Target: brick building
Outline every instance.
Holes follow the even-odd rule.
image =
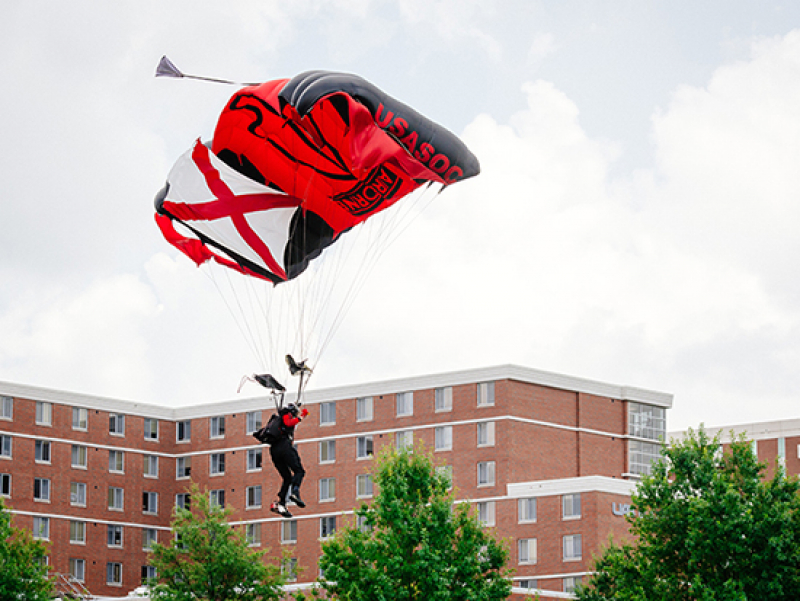
[[[738,437],[742,436],[751,443],[753,450],[760,461],[767,464],[766,475],[769,479],[774,475],[776,465],[781,464],[788,475],[800,475],[800,419],[789,419],[763,422],[757,422],[704,428],[709,437],[720,435],[724,448],[730,445],[731,435]],[[682,439],[686,436],[686,431],[677,431],[669,433],[667,440]]]
[[[275,558],[288,546],[296,564],[298,586],[315,581],[321,540],[352,519],[352,508],[372,496],[371,459],[384,445],[405,445],[420,441],[432,450],[440,469],[450,473],[457,498],[472,503],[479,518],[510,542],[516,596],[540,589],[544,598],[563,598],[589,570],[591,559],[612,533],[618,539],[628,534],[624,518],[635,482],[658,454],[672,395],[603,383],[509,365],[312,391],[304,398],[311,415],[298,427],[297,444],[307,472],[302,494],[308,505],[291,520],[280,520],[268,508],[280,484],[265,447],[255,446],[250,433],[264,423],[274,408],[266,397],[187,407],[170,408],[0,382],[0,494],[14,515],[14,524],[50,541],[49,563],[53,570],[78,581],[95,595],[124,596],[149,573],[147,549],[151,540],[168,541],[172,507],[186,501],[186,487],[192,480],[208,490],[213,500],[235,509],[231,521],[244,530],[254,546],[268,547]]]

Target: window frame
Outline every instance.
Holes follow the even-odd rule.
[[[436,426],[434,430],[434,451],[451,451],[453,448],[453,425],[443,425],[441,426]],[[440,439],[444,438],[444,440]]]
[[[118,437],[125,437],[125,414],[119,413],[109,413],[109,434]]]
[[[491,487],[496,485],[496,461],[483,461],[477,463],[477,487]],[[486,480],[482,482],[482,470],[485,471]]]
[[[71,481],[70,484],[70,506],[81,507],[87,507],[87,500],[88,488],[86,483]]]
[[[434,407],[435,413],[439,413],[452,412],[453,408],[453,386],[447,386],[445,387],[439,387],[434,389]]]
[[[225,415],[220,416],[213,416],[209,418],[209,438],[212,440],[224,439],[226,434],[226,424]]]
[[[489,381],[485,382],[481,382],[477,384],[477,407],[491,407],[495,406],[496,400],[496,392],[495,381]]]
[[[88,431],[88,409],[84,407],[72,407],[72,430],[81,431]],[[80,425],[82,421],[83,425]]]
[[[53,423],[53,405],[51,402],[43,401],[36,401],[35,414],[35,425],[41,426],[52,427]]]
[[[520,538],[517,542],[517,563],[520,565],[534,565],[538,563],[538,542],[536,537],[529,537],[527,538]],[[532,546],[533,552],[530,551]],[[523,548],[525,549],[523,554]]]
[[[374,398],[370,395],[365,397],[360,397],[356,399],[356,422],[369,422],[374,420]]]
[[[49,478],[34,477],[34,491],[33,498],[35,502],[50,503],[52,495],[52,484]]]
[[[334,502],[336,499],[336,477],[326,477],[324,478],[320,478],[318,483],[319,503],[325,503]]]

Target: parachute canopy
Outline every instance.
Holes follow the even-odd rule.
[[[188,152],[178,159],[156,201],[156,220],[166,239],[198,264],[211,260],[243,273],[277,283],[293,279],[343,233],[389,207],[423,184],[436,183],[446,186],[479,174],[479,161],[455,135],[356,75],[311,70],[291,79],[276,80],[240,89],[228,102],[219,119],[210,145],[198,140]],[[177,221],[191,232],[176,230]]]

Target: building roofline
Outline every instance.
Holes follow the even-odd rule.
[[[706,433],[712,437],[721,434],[722,443],[730,442],[730,432],[737,436],[744,434],[747,440],[760,440],[800,436],[800,418],[789,419],[709,427],[702,425]],[[667,433],[667,439],[675,438],[679,440],[684,439],[689,429],[685,430],[675,431]]]
[[[639,484],[635,482],[604,476],[589,476],[565,478],[526,482],[507,483],[507,496],[511,498],[549,496],[587,492],[596,492],[630,496]]]
[[[312,403],[449,386],[461,385],[484,381],[510,380],[607,397],[625,401],[634,401],[667,408],[671,408],[673,400],[672,394],[628,386],[617,385],[510,364],[369,382],[307,391],[304,395],[304,402]],[[172,407],[110,398],[21,384],[0,381],[0,394],[10,396],[150,417],[174,420],[196,418],[229,413],[261,409],[272,404],[272,398],[267,395],[242,399],[234,399],[190,406]],[[292,393],[285,396],[289,403],[297,396]]]

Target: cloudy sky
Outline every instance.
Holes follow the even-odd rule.
[[[288,77],[310,68],[355,72],[460,135],[482,162],[482,175],[440,194],[384,253],[317,364],[312,386],[321,387],[508,363],[675,394],[669,429],[799,417],[800,385],[800,3],[793,1],[560,1],[396,0],[58,1],[8,0],[0,8],[0,128],[3,150],[0,165],[0,380],[176,406],[236,398],[240,376],[262,369],[212,281],[163,241],[152,220],[152,200],[174,161],[197,137],[210,138],[219,112],[235,87],[152,77],[164,53],[187,73],[253,82]]]

